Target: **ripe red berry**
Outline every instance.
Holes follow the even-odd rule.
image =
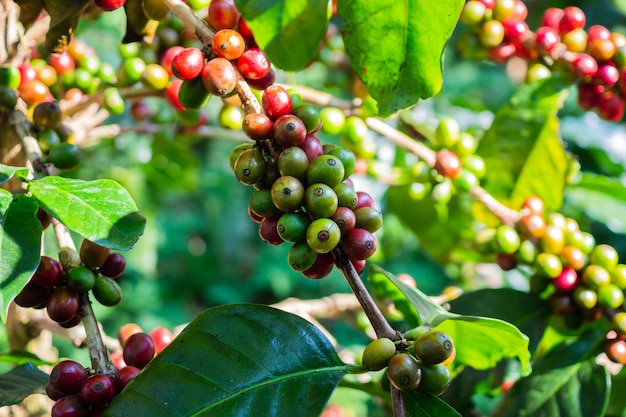
[[[577,272],[573,268],[567,267],[563,269],[560,275],[553,280],[553,284],[557,292],[570,292],[575,288],[579,281]]]
[[[50,288],[60,285],[62,282],[64,277],[64,273],[62,265],[54,259],[47,256],[42,256],[38,267],[29,282],[32,284]]]
[[[264,90],[262,98],[262,106],[267,116],[274,121],[280,117],[280,116],[290,114],[292,110],[292,104],[290,95],[285,88],[277,85],[271,85]]]
[[[505,36],[511,40],[518,40],[523,41],[527,37],[529,33],[529,29],[527,24],[522,20],[512,18],[508,18],[502,22],[503,28],[504,26]]]
[[[541,26],[536,30],[535,35],[535,42],[538,48],[544,51],[549,52],[553,50],[560,42],[560,37],[555,29],[549,26]]]
[[[120,276],[124,271],[126,266],[126,261],[123,255],[119,253],[111,253],[106,259],[102,265],[99,269],[100,274],[110,278],[116,278]]]
[[[79,294],[67,287],[62,286],[55,289],[48,298],[47,305],[47,313],[51,319],[59,323],[67,322],[73,319],[77,314],[80,303]]]
[[[586,17],[583,11],[579,8],[575,6],[570,6],[563,9],[563,15],[560,20],[558,25],[558,29],[560,33],[564,34],[569,32],[575,29],[584,28],[586,21]]]
[[[291,114],[287,114],[281,116],[274,121],[272,130],[275,140],[284,148],[301,145],[304,141],[307,135],[307,129],[303,122],[297,117]]]
[[[51,410],[51,417],[87,417],[89,412],[89,406],[83,402],[79,395],[71,395],[63,397],[56,401]]]
[[[457,155],[452,152],[445,150],[437,152],[435,165],[434,166],[435,170],[440,174],[446,177],[453,179],[457,178],[461,172],[462,167],[459,159]]]
[[[132,380],[142,371],[138,368],[133,366],[126,366],[119,369],[115,374],[114,381],[118,391],[123,390],[128,384]]]
[[[220,29],[214,36],[212,42],[212,47],[215,53],[220,57],[230,60],[234,60],[240,57],[243,53],[245,49],[245,42],[241,34],[235,30],[229,29]]]
[[[257,48],[249,48],[242,53],[237,62],[237,66],[242,75],[247,79],[253,79],[257,80],[267,75],[271,69],[271,64],[263,51]]]
[[[262,240],[274,246],[282,244],[284,241],[280,236],[277,230],[277,223],[281,215],[276,216],[264,217],[259,226],[259,235]]]
[[[123,6],[126,2],[126,0],[95,0],[95,4],[101,9],[104,11],[112,11],[117,9]]]
[[[347,233],[340,244],[349,258],[356,260],[363,260],[368,258],[373,255],[377,248],[376,240],[373,234],[365,229],[355,228]]]
[[[126,364],[132,366],[142,369],[154,358],[155,352],[155,344],[151,337],[145,333],[137,333],[130,336],[127,340],[123,348],[123,357]]]
[[[113,398],[116,392],[116,387],[113,378],[107,375],[101,374],[97,374],[92,376],[91,376],[81,384],[80,395],[81,399],[87,404],[93,407],[98,408],[108,404]]]
[[[332,270],[334,266],[334,258],[331,252],[326,253],[318,254],[317,258],[313,265],[309,268],[301,272],[306,277],[312,279],[321,279],[329,275]]]
[[[304,150],[307,156],[309,163],[311,162],[323,154],[323,146],[321,142],[318,137],[312,134],[308,134],[303,143],[299,147]]]
[[[52,289],[47,287],[43,287],[38,285],[33,284],[29,282],[24,287],[17,295],[14,300],[16,304],[22,307],[28,308],[32,307],[37,308],[43,305],[44,306],[46,305],[48,298],[52,291]]]
[[[160,65],[165,69],[170,77],[174,75],[172,71],[172,62],[175,56],[179,53],[185,48],[181,47],[183,46],[175,45],[166,50],[162,57],[160,61]]]
[[[597,72],[593,77],[593,81],[597,83],[605,86],[610,87],[614,85],[618,82],[620,77],[620,72],[615,66],[608,64],[603,65],[599,66]]]
[[[209,6],[208,10],[208,14],[205,19],[213,29],[217,30],[224,29],[231,29],[236,25],[239,19],[239,13],[233,0],[213,0]]]
[[[357,193],[358,202],[354,210],[356,210],[363,207],[374,207],[374,201],[370,194],[367,193],[367,192],[359,191]]]
[[[168,329],[164,327],[157,327],[149,332],[150,337],[154,340],[156,354],[160,353],[163,349],[169,345],[174,338],[172,332]]]
[[[172,60],[171,67],[173,75],[182,80],[191,80],[199,75],[204,65],[204,56],[201,50],[194,47],[185,48],[175,55]]]
[[[588,54],[583,53],[579,53],[573,61],[572,63],[574,72],[576,76],[583,78],[588,78],[594,76],[598,70],[598,66],[596,60]]]
[[[602,95],[597,107],[599,116],[604,120],[616,122],[621,120],[624,115],[624,102],[621,96],[610,91],[606,92]]]
[[[237,81],[237,74],[231,62],[227,59],[218,57],[207,62],[204,66],[201,73],[203,83],[206,89],[212,94],[218,96],[225,96],[231,93],[235,88]]]
[[[237,27],[237,31],[245,38],[253,38],[253,34],[243,16],[240,16],[238,20]]]
[[[259,113],[248,113],[244,118],[242,129],[249,138],[256,141],[268,139],[272,133],[273,123],[265,114]]]
[[[596,107],[599,103],[601,98],[604,91],[604,86],[600,85],[590,82],[581,82],[578,86],[578,103],[582,110],[590,110]]]
[[[601,25],[593,25],[587,29],[588,41],[592,41],[598,39],[609,40],[611,36],[610,32],[605,26]]]
[[[50,385],[58,392],[64,395],[69,395],[78,393],[82,384],[87,378],[87,370],[80,364],[72,360],[63,360],[54,366],[50,375]]]
[[[275,73],[273,69],[269,69],[271,70],[264,76],[258,79],[246,79],[250,87],[259,90],[264,90],[273,84],[275,80]]]
[[[176,110],[183,111],[187,109],[181,104],[179,97],[179,93],[183,80],[172,80],[166,88],[165,93],[166,98],[169,104]]]
[[[541,26],[547,26],[558,30],[559,23],[564,14],[563,9],[559,8],[552,7],[547,9],[546,9],[542,17]]]

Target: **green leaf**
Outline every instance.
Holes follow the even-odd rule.
[[[565,197],[569,205],[576,208],[598,222],[605,223],[614,233],[626,233],[626,221],[620,214],[626,210],[626,189],[620,180],[611,178],[601,175],[586,172],[581,175],[581,180],[577,183],[568,185],[565,191]]]
[[[6,353],[0,353],[0,362],[10,363],[16,365],[22,365],[28,363],[30,363],[36,366],[47,365],[54,365],[56,362],[47,361],[40,358],[33,353],[25,350],[13,350]]]
[[[530,338],[531,351],[533,351],[544,333],[552,310],[548,302],[532,294],[508,288],[500,288],[494,289],[486,288],[475,291],[464,293],[458,298],[450,302],[450,311],[459,314],[489,317],[506,321],[514,325]]]
[[[68,45],[81,17],[89,4],[89,0],[75,0],[71,1],[57,0],[43,0],[43,6],[51,17],[50,27],[46,35],[45,47],[47,51],[64,52]]]
[[[312,324],[298,316],[265,306],[246,304],[235,304],[211,308],[194,319],[172,343],[149,364],[145,369],[107,408],[104,415],[117,417],[132,416],[170,417],[174,415],[187,416],[240,416],[255,417],[292,416],[315,417],[319,415],[343,375],[357,371],[360,367],[343,363],[325,336]]]
[[[0,188],[0,220],[1,222],[4,216],[4,215],[13,199],[13,195],[8,191]]]
[[[380,299],[388,299],[393,303],[396,308],[402,315],[410,327],[417,327],[422,323],[418,312],[411,304],[407,298],[391,279],[390,277],[392,274],[373,265],[368,269],[368,279],[376,296]]]
[[[134,201],[125,189],[115,181],[105,180],[85,181],[52,176],[48,176],[38,180],[31,181],[28,189],[46,212],[50,213],[62,223],[85,238],[106,247],[121,250],[129,250],[144,231],[146,219],[138,212]]]
[[[9,306],[15,297],[19,293],[36,270],[40,262],[40,254],[42,226],[36,215],[38,206],[33,198],[22,196],[12,201],[9,205],[2,219],[2,228],[0,232],[0,316],[5,322]]]
[[[442,56],[445,45],[457,23],[464,1],[460,0],[441,1],[417,0],[402,1],[388,0],[372,1],[364,0],[338,1],[338,13],[345,21],[342,31],[346,50],[352,62],[355,72],[361,79],[369,92],[378,103],[378,108],[381,115],[388,115],[398,110],[415,104],[419,98],[428,98],[439,92],[442,86]]]
[[[43,9],[43,4],[42,0],[14,0],[20,7],[20,20],[24,26],[26,28],[30,27],[36,20],[41,13]]]
[[[460,417],[460,414],[444,401],[437,397],[429,393],[422,391],[416,390],[407,393],[403,393],[405,408],[408,416],[415,417]]]
[[[15,176],[15,177],[19,178],[23,180],[27,179],[29,172],[27,168],[23,167],[17,167],[1,164],[0,165],[0,184],[4,183],[8,181]]]
[[[529,345],[529,338],[513,325],[504,321],[487,317],[467,316],[446,312],[429,317],[428,321],[432,326],[447,333],[454,342],[457,352],[454,361],[456,365],[467,365],[479,370],[494,368],[503,358],[518,358],[520,362],[522,375],[528,375],[531,371]]]
[[[32,364],[26,364],[15,368],[7,373],[0,375],[0,406],[12,405],[20,403],[23,399],[32,394],[45,394],[45,387],[49,380],[49,375],[39,370]]]
[[[491,127],[480,142],[476,153],[484,159],[487,172],[482,184],[486,190],[502,203],[517,210],[529,195],[536,195],[542,198],[548,211],[557,210],[561,207],[566,176],[568,169],[568,159],[558,134],[559,122],[557,112],[563,103],[566,93],[564,81],[559,78],[549,78],[522,86],[513,96],[508,104],[498,111]],[[493,225],[495,218],[483,205],[475,205],[477,219]]]
[[[610,394],[610,376],[605,367],[597,364],[593,358],[588,358],[589,348],[596,345],[596,341],[585,340],[568,345],[561,346],[545,356],[535,368],[533,374],[516,382],[506,394],[494,413],[498,416],[537,416],[556,417],[569,416],[574,417],[603,416],[607,408]]]
[[[329,16],[329,2],[325,0],[235,0],[237,7],[254,33],[255,40],[274,65],[284,70],[291,71],[302,69],[312,60],[326,32]]]

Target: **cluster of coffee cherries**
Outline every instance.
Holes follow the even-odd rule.
[[[527,81],[549,77],[554,70],[569,75],[578,80],[578,103],[583,110],[596,109],[599,116],[607,121],[620,121],[624,114],[624,99],[626,95],[626,38],[623,34],[612,32],[602,25],[593,25],[585,29],[586,16],[580,8],[573,6],[563,8],[548,8],[543,14],[540,27],[532,32],[525,21],[527,14],[526,5],[520,0],[470,0],[465,5],[460,19],[474,31],[465,37],[461,46],[462,51],[489,58],[497,62],[503,62],[514,56],[521,57],[529,62]]]
[[[273,84],[263,91],[262,101],[263,113],[249,113],[244,117],[243,130],[256,144],[247,143],[239,145],[232,151],[230,159],[236,178],[243,184],[255,186],[256,190],[250,198],[249,207],[250,218],[259,223],[259,234],[264,241],[276,245],[286,242],[292,242],[293,246],[289,253],[288,260],[290,266],[310,278],[321,278],[329,274],[334,264],[333,250],[339,245],[354,264],[358,273],[363,270],[366,260],[375,252],[377,245],[373,233],[382,226],[382,215],[374,206],[374,201],[368,193],[355,191],[350,176],[354,171],[356,160],[354,153],[342,146],[322,145],[315,133],[321,126],[321,118],[314,106],[303,104],[293,108],[291,96],[285,88]]]
[[[127,386],[130,381],[135,378],[160,351],[170,343],[173,338],[172,334],[167,328],[158,327],[145,334],[137,324],[129,323],[118,330],[118,336],[122,349],[118,356],[111,355],[116,369],[113,376],[102,373],[97,373],[72,360],[63,360],[53,367],[46,389],[47,396],[56,402],[51,411],[52,417],[93,417],[102,415],[103,411],[113,398]]]
[[[68,328],[73,327],[80,323],[82,318],[79,312],[81,301],[81,295],[91,291],[95,299],[104,306],[113,306],[119,303],[121,299],[121,289],[116,280],[125,270],[126,262],[123,256],[88,240],[83,240],[79,253],[82,264],[65,270],[59,261],[47,256],[42,256],[39,266],[29,281],[15,299],[16,304],[23,307],[40,309],[45,308],[50,318],[64,327]]]
[[[581,231],[576,221],[559,213],[545,213],[543,201],[534,195],[524,201],[522,208],[524,213],[515,226],[501,225],[496,228],[483,230],[476,236],[481,250],[496,250],[498,265],[505,270],[510,270],[518,266],[530,269],[530,291],[548,300],[555,315],[563,316],[568,326],[579,327],[583,320],[594,321],[604,317],[608,320],[614,330],[620,335],[626,335],[626,314],[624,310],[624,291],[626,287],[626,265],[620,264],[617,250],[608,244],[597,244],[593,236],[589,233]]]
[[[455,348],[452,340],[445,332],[427,328],[419,328],[412,331],[419,330],[412,340],[404,340],[397,343],[387,338],[380,338],[373,341],[363,350],[362,361],[363,367],[370,371],[379,371],[387,368],[382,380],[384,388],[387,382],[400,391],[422,390],[435,395],[443,395],[451,380],[450,372],[447,367],[453,360],[455,356]]]

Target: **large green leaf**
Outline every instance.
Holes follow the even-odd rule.
[[[0,165],[0,184],[4,183],[10,180],[11,178],[16,177],[22,179],[26,179],[29,172],[27,168],[23,167],[17,167],[1,164]]]
[[[318,416],[343,375],[360,370],[359,366],[343,364],[330,343],[315,326],[298,316],[265,306],[246,304],[234,304],[212,308],[198,316],[185,329],[112,403],[105,411],[105,415],[118,417],[131,416],[169,417],[175,415],[184,416],[311,417]]]
[[[0,189],[0,221],[2,221],[2,219],[9,206],[13,200],[13,194],[8,191],[4,189]]]
[[[442,88],[442,54],[446,43],[457,23],[464,1],[460,0],[439,1],[419,0],[400,1],[392,0],[371,1],[367,0],[338,0],[338,13],[345,21],[342,29],[345,46],[356,73],[361,79],[370,93],[377,101],[380,114],[389,115],[397,110],[413,105],[421,98],[427,98],[436,94]]]
[[[609,178],[605,176],[591,173],[583,173],[580,180],[577,183],[568,185],[565,191],[565,197],[569,205],[575,207],[597,221],[605,224],[609,227],[616,233],[626,233],[626,221],[622,215],[626,210],[626,189],[620,180]]]
[[[39,370],[32,364],[26,364],[16,367],[7,373],[0,375],[0,406],[12,405],[20,403],[23,399],[34,393],[45,394],[45,387],[49,380],[49,375]]]
[[[235,0],[237,8],[244,17],[252,30],[256,41],[261,49],[266,53],[274,65],[284,70],[293,71],[304,68],[313,58],[326,32],[329,17],[328,8],[330,3],[326,0]]]
[[[516,382],[506,394],[503,400],[494,412],[496,416],[508,417],[537,416],[556,417],[569,416],[573,417],[602,416],[607,408],[610,394],[610,376],[604,366],[596,364],[594,359],[589,357],[589,353],[595,350],[596,341],[583,340],[570,344],[560,346],[544,357],[535,367],[533,374]]]
[[[36,215],[38,206],[34,199],[26,196],[21,196],[12,201],[9,205],[2,219],[2,228],[0,232],[0,317],[5,321],[9,305],[34,273],[40,262],[40,255],[42,226]]]
[[[38,180],[31,181],[28,189],[46,212],[50,213],[69,228],[85,238],[101,245],[115,249],[124,250],[130,249],[143,232],[145,225],[145,218],[139,213],[133,200],[126,190],[116,182],[111,180],[105,180],[85,181],[52,176],[48,176]]]
[[[568,168],[568,160],[558,133],[559,121],[556,114],[563,102],[566,93],[564,80],[549,78],[525,85],[517,91],[508,104],[498,111],[491,127],[480,142],[476,153],[485,160],[487,172],[483,182],[484,188],[503,204],[515,209],[519,208],[526,197],[533,194],[542,198],[548,210],[556,210],[560,208],[563,200],[563,191]],[[487,221],[494,218],[483,205],[476,205],[477,218]]]
[[[0,362],[9,363],[15,365],[23,365],[29,363],[36,366],[48,365],[52,366],[56,363],[42,359],[33,353],[25,350],[14,350],[4,353],[0,353]]]
[[[460,414],[444,401],[429,393],[422,391],[416,390],[410,392],[404,393],[405,410],[407,411],[407,415],[411,417],[460,417]]]
[[[372,287],[374,294],[380,299],[387,299],[391,301],[395,307],[402,315],[410,327],[418,327],[422,322],[420,315],[416,309],[393,281],[390,279],[389,274],[372,264],[368,270],[368,279]]]
[[[448,311],[434,302],[424,293],[403,283],[394,275],[373,264],[370,268],[370,274],[383,274],[401,291],[422,319],[423,323],[439,329],[449,334],[455,345],[457,351],[455,361],[456,365],[467,365],[479,370],[492,368],[500,361],[505,358],[519,358],[522,374],[526,375],[530,373],[531,369],[530,365],[529,340],[517,327],[505,321],[492,318],[456,314]]]

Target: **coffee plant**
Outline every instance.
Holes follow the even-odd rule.
[[[619,23],[626,10],[619,0],[583,4],[513,0],[390,1],[306,0],[0,0],[0,129],[0,317],[7,332],[0,338],[0,415],[70,417],[107,416],[289,416],[358,417],[497,416],[623,416],[626,354],[626,263],[624,257],[625,163],[626,37]]]

